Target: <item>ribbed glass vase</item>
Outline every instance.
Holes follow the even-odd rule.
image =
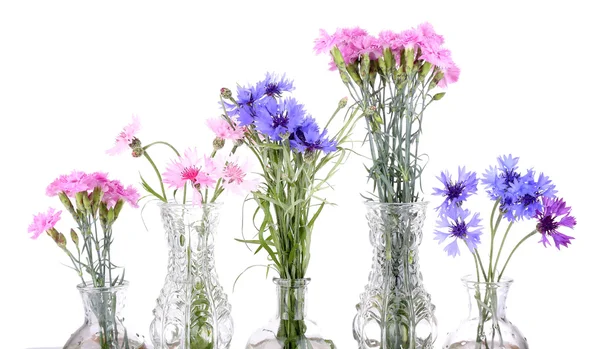
[[[153,312],[154,318],[150,327],[150,336],[155,349],[224,349],[229,347],[233,334],[233,323],[231,315],[231,307],[219,282],[214,263],[214,237],[216,233],[221,205],[213,203],[198,205],[170,203],[159,203],[161,215],[166,232],[169,250],[167,275]]]
[[[417,349],[432,348],[437,334],[434,313],[435,308],[430,301],[430,295],[425,291],[419,265],[418,249],[422,239],[422,229],[426,213],[427,203],[390,203],[366,202],[367,219],[370,230],[370,240],[373,247],[373,263],[365,290],[361,295],[353,325],[353,333],[360,349]]]

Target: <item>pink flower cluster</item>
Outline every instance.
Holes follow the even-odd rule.
[[[353,64],[364,54],[368,54],[371,60],[375,60],[381,57],[385,48],[389,48],[395,56],[397,65],[404,49],[413,49],[417,55],[416,59],[428,62],[437,67],[444,73],[444,77],[437,85],[443,87],[458,80],[461,71],[452,60],[450,51],[442,47],[445,38],[435,32],[431,24],[422,22],[417,28],[413,28],[397,33],[390,31],[383,31],[376,37],[369,35],[367,31],[358,27],[337,29],[333,35],[329,35],[325,30],[320,29],[320,36],[315,41],[314,49],[316,53],[328,53],[334,46],[339,49],[347,65]],[[333,59],[330,63],[330,69],[335,70],[336,66]]]
[[[95,187],[100,187],[103,193],[102,201],[106,204],[108,208],[111,208],[121,199],[134,207],[138,207],[137,202],[140,196],[136,189],[132,185],[126,188],[117,180],[109,180],[106,173],[96,172],[89,174],[79,171],[73,171],[68,175],[61,175],[50,184],[46,189],[47,196],[55,196],[62,191],[69,197],[73,198],[78,192],[86,192],[90,196]]]
[[[163,174],[164,182],[170,186],[179,189],[184,188],[187,183],[191,184],[194,189],[192,200],[194,204],[201,205],[203,201],[202,190],[209,188],[214,188],[216,183],[220,180],[221,185],[235,193],[242,193],[247,192],[256,188],[257,184],[256,180],[247,178],[248,170],[248,164],[239,162],[237,158],[231,157],[225,158],[221,157],[213,158],[205,155],[201,158],[198,154],[196,148],[189,148],[184,151],[184,155],[177,158],[170,163]]]

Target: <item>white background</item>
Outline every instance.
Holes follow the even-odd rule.
[[[147,163],[124,156],[110,157],[104,153],[133,114],[139,115],[144,126],[138,137],[145,143],[165,139],[181,150],[190,145],[209,152],[212,136],[203,123],[207,118],[219,116],[218,88],[257,81],[268,71],[285,73],[296,81],[296,96],[318,120],[325,120],[346,92],[336,72],[328,71],[327,56],[315,56],[311,47],[320,27],[331,33],[338,27],[359,26],[376,35],[382,29],[401,31],[428,20],[443,37],[462,73],[459,81],[448,88],[446,97],[426,111],[422,147],[430,157],[423,180],[426,197],[431,202],[420,252],[423,277],[437,309],[440,338],[453,329],[466,314],[467,297],[459,278],[473,270],[472,258],[466,254],[453,259],[447,256],[432,238],[436,220],[432,207],[440,201],[430,195],[438,171],[463,165],[480,172],[495,162],[496,156],[510,153],[521,158],[521,169],[532,167],[549,175],[579,221],[574,231],[565,231],[576,238],[568,249],[545,248],[534,238],[522,247],[506,272],[515,279],[508,301],[508,316],[528,338],[531,348],[594,348],[598,323],[597,252],[599,240],[596,228],[598,136],[598,25],[596,12],[584,1],[539,2],[353,1],[220,1],[200,2],[108,1],[94,3],[79,1],[0,1],[0,143],[2,166],[0,173],[2,238],[0,246],[0,335],[3,349],[62,345],[83,320],[75,273],[60,264],[68,261],[47,236],[31,241],[26,231],[34,213],[59,206],[58,199],[45,197],[45,187],[57,176],[72,170],[105,171],[126,183],[138,184],[138,170],[152,178]],[[309,315],[341,349],[356,348],[350,329],[357,300],[366,283],[372,257],[360,194],[369,190],[360,158],[354,157],[340,170],[327,197],[339,205],[325,208],[313,234]],[[117,224],[114,260],[126,266],[130,286],[125,314],[129,329],[146,335],[153,308],[166,272],[166,242],[155,207],[151,204],[143,214],[150,230],[145,230],[139,210],[125,208]],[[272,316],[274,307],[274,286],[259,267],[243,275],[232,293],[233,281],[246,266],[264,262],[264,255],[255,256],[233,238],[240,237],[241,197],[227,196],[216,247],[218,273],[233,307],[235,333],[231,348],[242,348],[250,334]],[[484,197],[473,205],[487,218],[491,207]],[[515,236],[532,230],[533,223],[516,226]],[[168,158],[157,149],[154,156],[163,164]],[[71,227],[66,214],[58,226]],[[361,139],[364,131],[359,127],[355,139]]]

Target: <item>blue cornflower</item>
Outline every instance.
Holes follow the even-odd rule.
[[[514,158],[510,155],[506,156],[498,157],[499,167],[490,167],[484,175],[482,182],[486,187],[490,198],[494,200],[499,200],[500,204],[500,209],[504,212],[504,216],[510,221],[515,221],[521,219],[534,217],[537,211],[542,208],[541,197],[543,196],[552,197],[556,194],[555,187],[548,178],[541,173],[536,181],[535,176],[535,172],[530,169],[524,175],[516,171],[517,167],[518,157]]]
[[[261,85],[257,84],[256,86],[245,87],[237,85],[237,97],[234,104],[225,102],[226,110],[229,117],[233,117],[237,116],[237,121],[240,126],[245,126],[253,123],[256,116],[255,105],[264,95],[264,91]]]
[[[445,201],[435,209],[445,211],[454,207],[459,206],[471,195],[477,192],[477,188],[478,180],[475,172],[466,172],[465,167],[458,167],[458,177],[456,181],[453,181],[451,176],[447,171],[443,171],[440,176],[435,178],[441,181],[444,187],[442,189],[434,188],[433,195],[445,196]]]
[[[271,98],[263,100],[257,104],[255,109],[256,113],[255,124],[258,131],[273,140],[280,141],[296,129],[302,122],[305,116],[304,106],[298,103],[296,99],[292,98],[287,98],[284,100],[278,100]]]
[[[328,153],[337,150],[337,142],[333,140],[329,140],[326,136],[327,130],[320,131],[315,119],[308,115],[303,121],[290,135],[290,144],[292,148],[297,150],[300,152],[310,152],[318,150]]]
[[[462,240],[466,243],[469,250],[473,253],[481,241],[482,228],[479,224],[481,220],[478,213],[473,214],[469,219],[471,212],[460,207],[453,207],[444,213],[439,215],[439,219],[436,226],[441,230],[434,231],[435,237],[434,239],[439,241],[440,244],[448,239],[453,240],[443,249],[450,256],[454,257],[461,254],[458,248],[458,240]]]
[[[481,220],[478,213],[473,214],[469,219],[470,214],[469,210],[458,207],[453,207],[444,213],[439,215],[439,219],[437,222],[437,226],[440,230],[433,231],[435,235],[434,239],[439,241],[440,244],[450,238],[452,241],[445,246],[444,250],[450,256],[454,257],[460,254],[458,244],[458,240],[463,240],[466,244],[470,252],[473,253],[481,241],[482,229],[480,225]]]
[[[264,95],[275,98],[276,97],[281,97],[284,92],[291,92],[294,88],[292,80],[286,78],[284,73],[283,76],[279,77],[275,74],[267,73],[265,79],[257,84],[261,86],[261,91],[264,91]]]

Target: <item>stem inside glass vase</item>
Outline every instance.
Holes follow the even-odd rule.
[[[277,278],[273,280],[277,286],[278,304],[278,316],[280,322],[277,334],[277,338],[282,341],[285,349],[312,348],[305,336],[307,327],[305,321],[305,305],[307,286],[311,279],[279,279]]]

